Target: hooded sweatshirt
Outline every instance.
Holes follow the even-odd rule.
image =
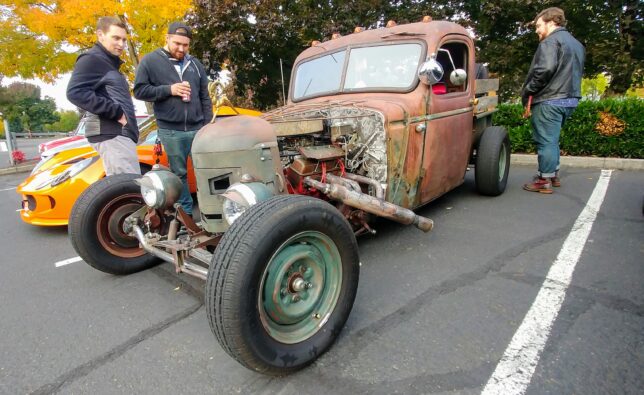
[[[211,100],[208,93],[208,79],[203,66],[199,61],[190,55],[186,54],[182,62],[174,58],[163,48],[159,48],[143,57],[136,71],[134,94],[137,99],[153,103],[154,112],[159,128],[172,130],[187,131],[198,130],[212,119],[213,113]],[[180,96],[172,96],[171,91],[171,85],[183,81],[189,81],[191,88],[191,97],[189,102],[184,102]]]

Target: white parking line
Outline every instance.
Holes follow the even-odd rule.
[[[63,266],[73,263],[77,262],[82,261],[82,258],[78,257],[71,258],[54,263],[56,268]]]
[[[0,192],[7,191],[15,190],[18,187],[11,187],[13,188],[0,189]]]
[[[547,276],[534,302],[514,336],[490,379],[481,394],[524,394],[539,361],[540,355],[546,343],[554,322],[562,305],[576,265],[579,259],[605,196],[611,176],[612,170],[602,170],[601,175],[585,207],[574,224]]]

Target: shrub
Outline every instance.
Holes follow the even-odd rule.
[[[607,99],[599,101],[582,101],[564,126],[560,139],[560,147],[563,155],[636,158],[644,159],[644,100],[635,98],[626,99]],[[523,110],[520,104],[500,104],[493,118],[495,124],[506,127],[511,138],[513,152],[532,153],[537,152],[532,139],[532,134],[529,120],[521,117]]]

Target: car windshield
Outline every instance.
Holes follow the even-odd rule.
[[[78,125],[75,133],[74,134],[74,135],[83,136],[85,135],[85,129],[86,123],[82,118]]]
[[[362,91],[372,91],[410,88],[416,81],[416,71],[421,59],[422,51],[422,45],[415,43],[405,43],[355,48],[352,48],[303,62],[297,67],[294,81],[293,94],[293,99],[296,100],[308,97],[339,92]],[[349,55],[348,63],[344,61],[347,51]],[[342,86],[343,74],[345,74],[344,82]]]

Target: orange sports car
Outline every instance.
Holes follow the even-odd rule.
[[[60,226],[67,225],[69,216],[73,205],[78,197],[87,187],[105,176],[102,161],[95,150],[89,145],[79,147],[76,143],[76,147],[60,151],[39,163],[29,177],[17,187],[17,193],[22,194],[22,206],[20,213],[22,220],[29,224],[43,226]],[[142,173],[150,169],[156,162],[157,156],[154,151],[156,136],[156,122],[152,118],[140,125],[140,137],[137,151]],[[240,114],[259,116],[260,112],[245,109],[223,106],[218,109],[217,119]],[[189,159],[188,168],[188,180],[191,192],[197,191],[191,162]],[[164,149],[158,162],[168,167],[167,156]]]

